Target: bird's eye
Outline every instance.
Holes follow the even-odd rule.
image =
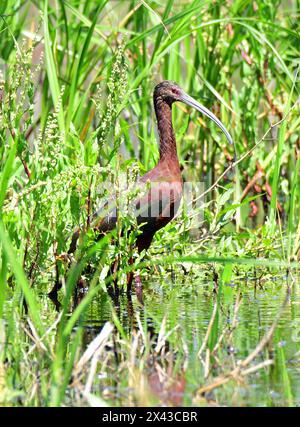
[[[180,93],[179,89],[175,88],[172,88],[172,93],[175,95],[179,95]]]

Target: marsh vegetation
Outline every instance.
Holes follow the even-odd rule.
[[[5,0],[0,5],[0,376],[0,404],[13,406],[192,405],[296,406],[300,404],[300,316],[299,267],[300,250],[299,21],[300,1],[196,0],[139,1],[87,0]],[[125,210],[121,211],[116,229],[98,241],[89,226],[92,214],[113,189],[118,189],[124,175],[129,183],[156,165],[159,155],[152,95],[155,85],[163,80],[172,80],[214,113],[230,131],[235,145],[230,146],[214,124],[182,104],[172,109],[180,165],[185,182],[203,183],[201,213],[181,207],[175,219],[157,233],[148,252],[138,254],[134,244],[139,233],[135,219]],[[123,292],[129,271],[139,272],[143,282],[144,304]],[[65,258],[73,232],[78,226],[87,231],[70,265]],[[117,258],[119,267],[116,273],[121,294],[114,302],[107,293],[107,285],[114,280],[109,267]],[[48,294],[56,283],[61,285],[56,302],[49,299]],[[133,198],[131,185],[121,196]],[[83,275],[84,289],[78,289],[77,282]]]

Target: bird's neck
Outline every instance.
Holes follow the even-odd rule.
[[[172,106],[168,103],[161,97],[157,96],[159,97],[154,98],[154,104],[157,121],[159,137],[160,162],[167,162],[179,169],[179,164],[177,152],[176,141],[172,123]]]

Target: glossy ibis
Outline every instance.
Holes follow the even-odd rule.
[[[178,209],[182,197],[183,185],[176,145],[176,141],[172,123],[172,106],[174,102],[182,102],[194,108],[208,117],[224,132],[229,143],[232,143],[231,136],[219,119],[210,111],[184,92],[175,82],[169,81],[163,81],[155,87],[153,97],[155,111],[159,135],[159,148],[160,158],[156,167],[148,172],[139,179],[138,184],[145,185],[148,181],[152,182],[150,188],[147,193],[136,200],[137,223],[141,225],[141,233],[137,238],[136,244],[139,252],[149,248],[155,233],[171,221]],[[99,210],[95,213],[91,226],[101,234],[113,229],[116,225],[117,217],[115,210],[105,214]],[[68,253],[71,254],[76,251],[77,241],[81,232],[78,228],[73,235],[71,245]],[[141,282],[138,275],[135,279],[137,296],[141,299]],[[133,273],[128,276],[128,292],[131,293],[131,285],[133,278]]]

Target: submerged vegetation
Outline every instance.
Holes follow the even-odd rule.
[[[299,1],[197,0],[138,1],[86,0],[5,0],[0,6],[0,332],[0,405],[62,405],[235,405],[294,406],[300,404],[300,317],[299,310],[300,210]],[[179,159],[185,182],[203,183],[201,211],[181,208],[175,219],[156,234],[148,253],[137,254],[134,245],[139,229],[127,209],[121,209],[117,229],[98,242],[89,227],[92,214],[115,187],[128,199],[134,197],[134,183],[137,176],[154,167],[159,157],[152,99],[154,84],[166,79],[174,81],[218,116],[230,131],[235,145],[230,147],[215,125],[182,104],[172,109]],[[107,294],[106,285],[111,282],[110,266],[117,258],[119,286],[125,287],[127,272],[138,271],[144,284],[144,307],[123,295],[114,303]],[[71,265],[64,255],[68,250],[73,230],[79,226],[87,232]],[[58,282],[62,286],[55,304],[46,296]],[[75,287],[80,275],[84,278],[85,293]],[[124,176],[129,186],[125,192],[121,185]]]

